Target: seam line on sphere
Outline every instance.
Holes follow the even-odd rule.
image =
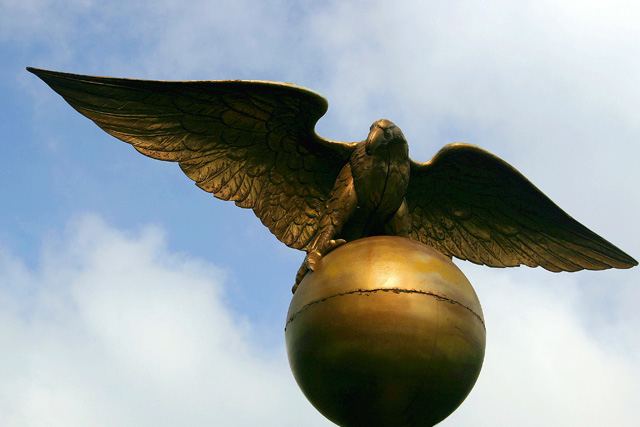
[[[305,305],[288,319],[285,326],[285,332],[287,327],[297,316],[310,307],[314,305],[336,297],[353,294],[370,294],[380,292],[392,292],[397,294],[404,293],[414,293],[433,297],[441,301],[448,302],[452,304],[457,305],[471,312],[481,323],[484,329],[487,330],[483,319],[469,307],[457,301],[442,295],[432,292],[424,291],[413,289],[389,288],[379,288],[377,289],[368,289],[370,290],[359,289],[345,292],[329,296],[309,303]]]

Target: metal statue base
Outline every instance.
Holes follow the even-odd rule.
[[[410,239],[387,236],[376,236],[353,241],[334,250],[321,259],[315,271],[304,278],[294,295],[288,312],[285,333],[289,361],[296,380],[307,398],[326,418],[341,426],[432,426],[449,416],[468,395],[476,381],[483,362],[486,335],[481,307],[474,290],[464,275],[449,259],[430,247]]]

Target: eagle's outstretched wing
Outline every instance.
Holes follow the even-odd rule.
[[[411,175],[406,197],[410,214],[411,237],[430,245],[447,255],[494,267],[505,267],[522,265],[539,266],[552,271],[574,271],[585,269],[627,268],[637,265],[637,261],[576,221],[564,212],[514,168],[497,157],[473,145],[457,143],[445,146],[428,163],[411,163]]]
[[[251,209],[279,240],[291,247],[305,250],[311,244],[318,231],[319,218],[325,214],[325,202],[342,167],[347,161],[354,144],[326,140],[316,135],[314,131],[315,122],[327,111],[327,101],[315,92],[292,84],[254,81],[208,81],[168,82],[85,76],[28,68],[59,94],[75,109],[110,134],[132,145],[141,153],[156,159],[178,162],[184,173],[200,187],[221,199],[234,201],[238,206]]]

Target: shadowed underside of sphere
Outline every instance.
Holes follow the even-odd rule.
[[[431,426],[450,415],[464,400],[474,385],[481,369],[485,347],[485,331],[482,311],[475,292],[462,272],[446,257],[429,247],[413,240],[397,237],[377,236],[354,241],[336,249],[323,257],[316,270],[304,278],[293,297],[288,313],[285,333],[290,364],[296,380],[309,401],[326,417],[341,426]]]

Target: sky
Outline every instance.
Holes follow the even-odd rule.
[[[254,79],[292,82],[315,90],[329,99],[329,112],[318,122],[317,133],[332,140],[361,141],[373,121],[386,117],[403,129],[414,161],[427,161],[444,144],[460,141],[478,145],[511,163],[569,214],[628,253],[639,259],[640,99],[640,7],[636,1],[609,0],[503,1],[361,1],[5,0],[0,3],[0,125],[3,152],[0,161],[0,425],[23,426],[208,426],[331,426],[302,396],[289,370],[284,343],[284,325],[294,277],[304,254],[279,243],[251,212],[216,199],[196,187],[175,165],[146,158],[83,118],[24,67],[30,66],[83,74],[166,80]],[[469,398],[439,426],[637,426],[640,419],[640,269],[555,274],[532,268],[493,269],[456,261],[480,296],[487,328],[487,346],[483,370]]]

